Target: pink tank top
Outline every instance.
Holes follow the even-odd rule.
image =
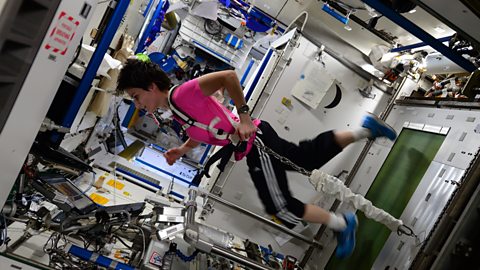
[[[239,123],[239,118],[220,103],[213,97],[204,95],[199,85],[198,80],[194,79],[181,85],[175,89],[172,98],[176,105],[184,112],[197,121],[208,126],[215,117],[219,117],[220,121],[213,127],[224,130],[227,133],[232,134],[236,131],[227,116]],[[227,139],[221,140],[217,139],[212,133],[204,129],[195,126],[191,126],[185,130],[187,134],[192,140],[213,145],[224,146],[231,142]],[[256,134],[255,134],[249,138],[246,151],[241,153],[235,153],[235,160],[239,160],[246,156],[251,149]],[[258,126],[260,123],[260,119],[253,119],[254,126]],[[186,123],[174,115],[174,118],[182,124]]]

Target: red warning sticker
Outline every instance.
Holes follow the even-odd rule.
[[[162,266],[162,257],[158,253],[154,251],[151,256],[149,261],[150,263],[158,266]]]
[[[45,49],[50,50],[54,53],[57,53],[63,56],[66,52],[70,43],[74,36],[77,28],[80,22],[76,20],[71,16],[67,15],[63,10],[60,14],[56,25],[50,34],[49,39],[46,45],[45,44]]]

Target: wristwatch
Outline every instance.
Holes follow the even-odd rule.
[[[248,105],[245,104],[241,106],[237,109],[238,114],[248,114],[250,110],[250,109]]]

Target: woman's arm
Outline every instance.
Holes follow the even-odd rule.
[[[221,71],[208,74],[202,76],[198,78],[198,80],[202,93],[207,96],[211,95],[220,89],[226,89],[229,94],[231,98],[234,102],[237,109],[246,104],[241,85],[236,74],[234,70],[228,70],[226,71]],[[245,140],[249,138],[256,130],[248,113],[239,113],[240,123],[237,128],[237,132],[241,140]]]
[[[164,153],[164,158],[165,156],[167,163],[172,166],[175,162],[177,160],[192,149],[198,146],[200,143],[189,138],[188,140],[179,147],[173,148]]]
[[[198,80],[202,92],[205,96],[209,96],[216,92],[217,90],[225,88],[234,102],[237,108],[247,103],[246,102],[243,95],[243,91],[235,71],[231,70],[225,70],[227,71],[222,71],[210,73],[199,77]]]
[[[196,147],[201,143],[199,142],[198,142],[190,138],[186,139],[188,140],[180,147],[183,147],[187,149],[187,152],[192,149]]]

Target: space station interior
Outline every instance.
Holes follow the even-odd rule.
[[[480,269],[480,156],[480,3],[475,0],[103,0],[0,0],[0,163],[1,179],[0,269],[289,269],[360,269]],[[355,130],[362,126],[365,115],[374,115],[398,133],[395,139],[365,137],[351,144],[320,168],[306,169],[264,145],[254,144],[263,158],[272,158],[287,167],[288,191],[305,204],[314,205],[334,213],[356,213],[355,246],[349,257],[337,258],[341,235],[324,224],[299,221],[292,229],[266,211],[261,194],[250,177],[247,161],[222,154],[224,147],[201,143],[170,166],[165,153],[189,141],[184,124],[176,118],[176,112],[168,109],[146,110],[126,93],[117,92],[117,79],[128,58],[160,66],[175,86],[214,72],[233,70],[243,91],[246,112],[236,107],[230,90],[219,89],[211,96],[234,114],[249,113],[252,118],[268,122],[281,138],[296,143],[329,130]],[[315,152],[319,158],[326,153]]]

